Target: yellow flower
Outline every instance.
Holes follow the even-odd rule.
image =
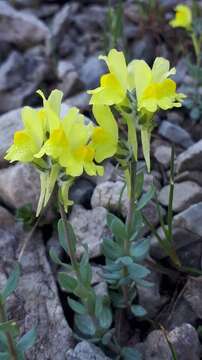
[[[128,77],[127,72],[127,68],[125,58],[123,52],[120,52],[114,49],[112,49],[109,53],[107,57],[105,56],[101,56],[98,58],[105,61],[110,72],[102,76],[100,82],[100,86],[93,90],[89,90],[88,93],[93,95],[92,96],[89,104],[104,105],[109,105],[120,104],[124,100],[126,96],[127,86],[127,79]]]
[[[100,126],[93,128],[92,139],[92,145],[95,150],[95,159],[98,163],[109,157],[113,156],[117,151],[118,137],[118,127],[113,115],[109,107],[104,105],[93,105],[93,113],[97,122]]]
[[[88,175],[94,175],[103,173],[103,167],[98,166],[94,163],[94,159],[95,151],[93,147],[89,145],[90,137],[92,133],[92,124],[85,125],[84,120],[84,116],[80,114],[78,108],[71,108],[68,112],[66,116],[61,120],[57,129],[53,129],[48,140],[47,140],[42,148],[39,153],[34,156],[40,159],[45,154],[57,161],[62,167],[66,168],[66,173],[73,177],[79,176],[83,173],[84,169]]]
[[[161,57],[157,57],[153,65],[152,69],[148,66],[146,62],[142,60],[135,60],[130,63],[128,67],[129,75],[131,77],[130,84],[130,89],[135,88],[136,92],[138,111],[147,111],[152,113],[156,112],[159,108],[165,110],[170,109],[174,107],[180,107],[183,98],[185,97],[184,94],[176,93],[176,83],[172,80],[167,78],[171,75],[175,74],[176,70],[173,68],[169,70],[170,66],[169,61]]]
[[[191,9],[186,5],[180,4],[176,6],[175,11],[176,11],[175,18],[168,23],[174,28],[179,27],[185,28],[189,30],[191,28],[192,20],[192,16]]]
[[[43,117],[44,125],[46,131],[50,133],[55,129],[57,129],[60,125],[60,121],[61,105],[63,94],[60,90],[54,89],[51,93],[48,98],[49,99],[46,99],[42,91],[38,89],[37,94],[38,94],[42,97],[43,101],[43,108],[41,111],[41,117]]]
[[[22,120],[24,125],[24,129],[16,132],[14,135],[14,141],[10,148],[9,148],[5,157],[6,160],[10,160],[11,162],[16,161],[27,162],[31,162],[34,160],[34,156],[40,149],[43,143],[44,139],[44,127],[43,120],[40,114],[40,112],[29,107],[24,107],[21,112]]]

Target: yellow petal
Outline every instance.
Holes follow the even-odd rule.
[[[146,87],[150,84],[152,77],[152,72],[150,68],[144,60],[135,60],[130,63],[130,71],[132,75],[133,73],[134,78],[134,82],[136,91],[137,101],[139,102],[140,99]]]
[[[33,160],[34,154],[38,152],[40,150],[39,149],[34,141],[30,135],[24,130],[20,131],[17,131],[14,136],[14,142],[12,146],[8,149],[7,154],[5,157],[6,160],[10,160],[11,162],[16,161],[26,162],[30,162]]]

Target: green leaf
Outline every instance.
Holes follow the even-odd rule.
[[[75,325],[78,330],[84,335],[89,336],[91,337],[95,335],[96,331],[96,329],[91,317],[88,315],[77,315],[76,313],[75,318]]]
[[[136,281],[137,279],[141,279],[147,276],[150,272],[150,270],[146,268],[146,267],[139,264],[133,263],[133,264],[128,266],[129,275],[131,279]]]
[[[92,269],[89,263],[85,264],[80,264],[80,273],[82,281],[84,285],[89,286],[91,284],[92,276]]]
[[[124,347],[121,352],[121,354],[124,360],[142,360],[142,355],[135,349],[128,347]]]
[[[4,301],[14,292],[17,287],[20,275],[20,267],[18,263],[17,263],[14,269],[10,275],[4,288],[1,294],[2,297]]]
[[[71,276],[67,275],[67,273],[63,272],[59,272],[58,276],[58,280],[61,288],[62,288],[69,292],[74,293],[75,290],[77,286],[77,280]]]
[[[137,279],[136,277],[136,280],[135,280],[137,284],[141,286],[146,288],[150,288],[154,286],[154,284],[146,280],[142,279]]]
[[[121,264],[120,263],[125,266],[129,266],[129,265],[133,264],[133,262],[132,258],[128,256],[123,256],[125,257],[121,257],[118,259],[116,261],[117,264]]]
[[[123,251],[120,246],[111,239],[104,239],[102,245],[102,250],[105,256],[110,259],[115,260],[120,257],[122,256]]]
[[[102,310],[101,314],[99,318],[99,321],[101,328],[106,329],[107,329],[111,326],[112,320],[112,313],[110,307],[109,307],[105,305]]]
[[[139,210],[143,209],[154,196],[155,194],[155,189],[154,185],[151,185],[150,189],[144,194],[143,194],[138,203],[137,208]]]
[[[0,352],[0,360],[10,360],[10,354],[6,352],[2,353],[4,352]]]
[[[68,220],[66,224],[67,226],[67,233],[69,244],[71,248],[71,251],[74,253],[76,253],[76,237],[72,226],[70,222]]]
[[[50,257],[52,261],[58,265],[61,265],[62,266],[70,272],[72,271],[72,266],[68,264],[62,262],[57,255],[53,249],[50,249],[49,254]]]
[[[2,332],[0,332],[0,348],[2,352],[3,350],[3,352],[8,350],[7,338],[5,334]]]
[[[131,230],[129,236],[130,234],[130,240],[131,242],[135,240],[138,236],[144,225],[144,224],[141,212],[136,208],[134,212],[133,211],[132,219],[132,223]]]
[[[128,237],[127,232],[125,226],[125,225],[119,218],[114,215],[110,213],[108,213],[107,217],[107,221],[108,225],[116,239],[118,240],[119,244],[123,244],[125,238],[126,239]]]
[[[58,230],[59,242],[60,244],[67,254],[68,254],[68,248],[66,239],[65,235],[65,231],[63,221],[61,218],[58,222]]]
[[[137,317],[141,317],[146,315],[147,313],[145,309],[140,305],[132,305],[131,308],[132,313]]]
[[[36,330],[37,329],[33,328],[32,329],[22,336],[17,345],[17,349],[22,352],[24,352],[26,351],[33,346],[36,340],[37,336]]]
[[[17,336],[19,333],[19,328],[15,321],[11,320],[1,323],[0,324],[0,331],[4,332],[8,332],[14,336]]]
[[[137,173],[136,180],[135,189],[136,199],[138,199],[142,193],[144,181],[144,173],[142,170],[138,175]]]
[[[81,303],[74,300],[68,297],[68,303],[72,310],[77,313],[81,315],[82,315],[86,314],[86,310],[83,304],[81,304]]]
[[[150,246],[150,240],[148,239],[144,239],[137,242],[131,244],[130,250],[130,254],[134,259],[134,260],[138,261],[142,261],[147,256]]]
[[[141,130],[141,134],[142,148],[145,161],[147,166],[148,172],[150,172],[150,144],[151,132],[150,130],[146,128],[142,128]]]

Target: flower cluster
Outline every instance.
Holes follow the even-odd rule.
[[[107,56],[99,57],[106,62],[109,72],[101,77],[100,86],[93,90],[88,91],[91,96],[90,102],[97,125],[86,120],[76,107],[71,107],[64,117],[60,116],[61,110],[62,92],[58,90],[53,90],[47,100],[41,90],[36,91],[42,98],[44,106],[40,109],[33,109],[27,106],[22,109],[22,119],[25,129],[15,132],[13,145],[8,150],[5,158],[10,161],[31,162],[41,170],[41,194],[38,211],[47,204],[56,182],[60,185],[62,200],[66,210],[69,203],[67,197],[69,188],[74,178],[79,176],[84,172],[91,176],[103,174],[103,166],[99,164],[104,160],[116,154],[118,146],[122,139],[118,132],[119,123],[114,116],[115,110],[123,126],[127,125],[128,131],[127,148],[131,150],[136,161],[138,157],[137,129],[141,132],[143,152],[148,169],[150,169],[150,137],[154,125],[153,120],[154,114],[160,109],[165,110],[180,106],[184,95],[176,92],[176,83],[168,77],[175,74],[175,68],[170,69],[169,61],[163,58],[157,57],[151,69],[144,60],[134,60],[127,65],[123,52],[112,49]]]

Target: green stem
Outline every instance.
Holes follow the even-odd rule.
[[[171,155],[170,170],[170,188],[169,195],[168,214],[167,220],[168,226],[168,234],[167,236],[170,243],[173,241],[173,205],[174,187],[174,153],[175,153],[174,149],[174,145],[172,145]]]
[[[72,247],[71,241],[69,241],[68,233],[67,224],[66,214],[62,205],[59,199],[59,210],[63,225],[64,229],[65,238],[67,243],[68,249],[68,254],[70,258],[71,264],[76,274],[79,281],[81,281],[80,271],[79,269],[79,265],[77,261],[76,256]]]
[[[133,215],[135,207],[135,186],[136,180],[137,166],[137,162],[133,159],[130,164],[130,188],[129,205],[127,217],[126,222],[128,233],[130,235],[131,231]],[[126,307],[129,307],[129,303],[128,294],[129,290],[128,285],[124,285],[122,288],[124,298]],[[129,256],[130,242],[129,240],[130,236],[126,237],[124,243],[124,248],[125,256]],[[127,277],[128,273],[128,271],[127,267],[124,267],[124,277]]]
[[[16,352],[15,344],[11,335],[9,332],[5,332],[5,333],[7,340],[10,357],[10,360],[17,360],[18,358],[18,356]],[[0,324],[2,321],[2,323],[7,321],[7,318],[5,312],[4,307],[1,301],[0,302]]]
[[[200,43],[197,38],[195,33],[192,30],[191,35],[192,41],[195,54],[196,60],[196,65],[199,66],[200,64]]]

